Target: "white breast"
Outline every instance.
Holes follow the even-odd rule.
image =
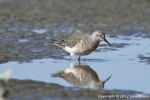
[[[74,47],[65,46],[64,50],[65,50],[71,54],[72,55],[74,55],[77,49],[78,48]]]

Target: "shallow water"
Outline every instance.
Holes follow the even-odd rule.
[[[112,48],[108,46],[99,46],[96,51],[87,56],[81,57],[81,65],[86,65],[88,66],[96,72],[99,77],[100,80],[103,81],[111,75],[113,76],[105,83],[104,89],[119,89],[132,90],[141,91],[146,93],[150,93],[150,81],[147,76],[150,76],[150,70],[149,63],[147,59],[140,59],[139,57],[140,55],[149,56],[150,52],[150,45],[149,38],[145,38],[133,36],[127,37],[129,36],[118,36],[118,38],[107,38],[108,40],[113,46]],[[57,83],[64,86],[71,87],[74,85],[68,83],[68,82],[61,78],[58,78],[52,77],[52,74],[64,69],[70,66],[70,62],[71,61],[67,60],[68,56],[67,54],[63,59],[55,59],[51,58],[47,59],[43,59],[33,60],[32,62],[28,63],[9,62],[0,65],[0,73],[1,73],[7,69],[11,69],[12,71],[11,78],[20,79],[29,79],[47,82],[50,83]],[[77,57],[73,57],[73,63],[77,65],[78,65]],[[124,44],[123,47],[118,47],[117,43],[118,44]],[[103,41],[102,45],[106,44]]]

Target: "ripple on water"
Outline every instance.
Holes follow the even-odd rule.
[[[18,42],[21,43],[29,42],[29,40],[25,38],[23,39],[19,39]]]
[[[46,29],[32,29],[31,32],[38,34],[44,34],[49,31]]]

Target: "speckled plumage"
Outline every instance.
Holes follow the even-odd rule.
[[[60,40],[53,39],[52,42],[55,45],[59,47],[60,47],[66,51],[70,53],[70,56],[77,55],[79,55],[79,59],[77,60],[80,60],[80,56],[88,55],[89,54],[96,49],[99,45],[100,41],[106,41],[110,46],[110,44],[105,38],[105,34],[103,32],[99,31],[94,31],[92,35],[81,33],[75,33],[70,36],[70,37]]]

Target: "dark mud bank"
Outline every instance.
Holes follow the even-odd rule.
[[[118,99],[123,98],[150,98],[150,95],[143,94],[142,92],[139,92],[127,90],[117,90],[115,89],[111,90],[107,90],[101,89],[97,90],[85,89],[69,87],[64,87],[57,84],[52,83],[48,83],[40,82],[29,80],[18,80],[12,79],[7,83],[6,83],[4,88],[7,90],[7,100],[56,100],[54,99],[60,100],[58,99],[65,100],[67,99],[72,100],[76,99],[83,100],[94,100],[108,98],[106,99],[114,98]]]

